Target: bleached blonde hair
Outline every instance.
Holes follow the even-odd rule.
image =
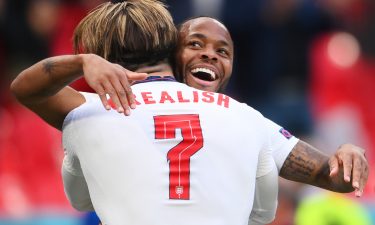
[[[94,53],[112,62],[120,64],[131,69],[137,69],[140,64],[154,64],[162,60],[169,58],[172,51],[175,47],[177,43],[177,32],[171,16],[166,7],[162,2],[155,0],[130,0],[115,4],[110,2],[104,3],[99,6],[89,13],[79,24],[76,28],[73,37],[75,53]]]

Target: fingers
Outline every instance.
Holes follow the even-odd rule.
[[[362,169],[362,164],[361,160],[357,157],[356,156],[353,160],[353,168],[352,175],[353,173],[352,180],[352,184],[355,189],[359,189],[360,187],[360,181]]]
[[[106,110],[110,110],[111,108],[110,104],[108,102],[106,95],[106,93],[102,85],[98,85],[96,88],[96,91],[100,98],[102,103]]]
[[[330,176],[332,177],[338,174],[340,162],[343,164],[344,172],[344,179],[346,182],[350,182],[350,178],[352,174],[352,185],[355,190],[355,196],[359,198],[362,194],[363,190],[363,186],[360,186],[361,180],[361,174],[363,173],[361,160],[357,157],[353,159],[351,154],[338,154],[337,158],[336,155],[332,156],[329,161],[330,170]],[[338,159],[339,156],[342,160]]]
[[[330,158],[329,163],[331,169],[330,176],[332,177],[340,172],[335,169],[341,170],[341,164],[343,168],[344,181],[348,183],[351,181],[351,185],[355,191],[355,196],[359,197],[362,196],[364,188],[367,182],[368,176],[368,163],[365,156],[365,150],[351,144],[345,144],[340,146],[336,153]]]
[[[123,113],[125,112],[127,108],[124,109],[118,96],[117,90],[120,88],[118,84],[114,84],[108,81],[104,81],[103,83],[104,89],[106,93],[106,95],[107,93],[116,107],[116,109],[119,113]],[[127,115],[129,114],[124,114]]]
[[[132,91],[131,86],[127,78],[127,74],[122,73],[108,78],[109,80],[102,81],[103,88],[105,93],[109,95],[115,105],[118,112],[126,115],[130,115],[130,109],[135,109],[136,105],[134,95]],[[146,74],[141,74],[135,75],[138,73],[130,72],[132,73],[131,77],[139,79],[144,78]],[[107,99],[106,100],[105,94],[100,96],[104,106],[108,105]]]
[[[142,80],[146,79],[146,78],[148,74],[146,73],[139,73],[130,71],[125,69],[126,73],[126,76],[129,81],[133,81]]]
[[[129,105],[132,110],[136,108],[135,98],[133,93],[131,87],[132,82],[138,80],[142,80],[146,79],[147,75],[147,73],[139,73],[130,71],[117,64],[115,64],[117,67],[121,72],[117,78],[122,86],[121,90],[117,88],[119,96],[122,103],[126,103],[127,104],[122,106],[126,109]]]
[[[346,182],[350,182],[351,178],[353,164],[352,155],[350,154],[345,154],[342,158],[344,173],[344,179]]]
[[[138,73],[127,70],[120,65],[111,63],[99,57],[90,57],[94,62],[90,61],[91,63],[96,65],[94,70],[92,67],[88,66],[84,68],[84,75],[87,82],[99,95],[101,100],[104,107],[108,110],[114,105],[116,110],[120,113],[124,113],[126,115],[130,115],[130,109],[134,109],[136,107],[136,103],[135,98],[132,92],[131,85],[132,81],[136,80],[145,79],[147,75],[146,73]],[[111,99],[111,104],[108,103],[107,94]]]
[[[130,99],[130,96],[133,98],[133,94],[131,90],[130,85],[126,85],[128,86],[122,84],[121,80],[118,80],[116,79],[111,81],[116,93],[116,98],[118,98],[120,105],[124,110],[125,115],[130,115],[130,111],[129,104],[131,108],[132,106],[130,100],[131,101],[135,102],[134,101],[134,100],[135,99]]]
[[[124,76],[120,76],[119,79],[120,83],[122,87],[122,96],[119,97],[125,100],[125,98],[127,102],[131,109],[135,109],[136,107],[134,95],[132,91],[131,86],[129,82],[128,78],[125,73],[125,75]]]
[[[361,197],[363,193],[363,190],[361,189],[355,189],[355,196],[357,197]]]
[[[339,171],[339,163],[337,158],[335,157],[337,156],[333,156],[329,159],[330,175],[331,177],[337,175]]]
[[[364,150],[352,145],[344,145],[341,150],[340,154],[339,154],[342,159],[343,163],[344,175],[344,181],[349,182],[352,176],[352,180],[351,182],[352,186],[355,190],[355,196],[358,197],[362,196],[363,190],[368,178],[368,164],[364,154]]]
[[[364,189],[367,182],[368,176],[368,168],[366,163],[365,166],[363,169],[362,176],[361,176],[359,189],[355,192],[356,197],[358,197],[362,196],[363,192]]]
[[[354,166],[353,167],[353,186],[355,189],[355,193],[356,197],[358,197],[362,196],[364,188],[367,182],[368,176],[368,164],[366,159],[364,155],[365,154],[361,155],[357,154],[359,155],[355,155],[355,157],[353,161]]]

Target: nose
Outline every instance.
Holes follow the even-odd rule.
[[[214,49],[210,48],[206,47],[208,48],[203,49],[200,54],[200,58],[206,60],[211,60],[216,62],[218,59],[216,53],[216,51]]]

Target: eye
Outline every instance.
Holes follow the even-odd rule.
[[[188,44],[188,46],[190,46],[194,48],[201,48],[202,46],[202,44],[200,42],[196,41],[189,41]]]
[[[218,53],[225,56],[229,56],[229,51],[228,50],[224,48],[221,48],[217,50]]]

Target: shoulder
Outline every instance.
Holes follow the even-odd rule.
[[[80,92],[84,99],[83,103],[79,105],[70,111],[69,112],[66,116],[63,123],[63,129],[69,124],[76,120],[78,120],[87,117],[87,118],[94,114],[96,114],[101,113],[106,111],[102,105],[99,97],[97,94],[84,92]]]

